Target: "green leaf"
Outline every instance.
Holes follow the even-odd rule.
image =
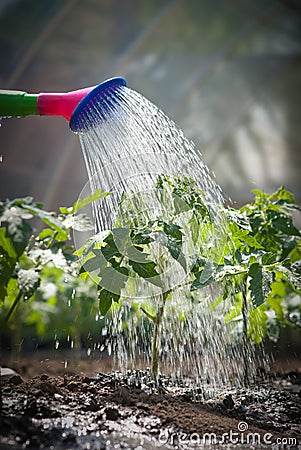
[[[111,258],[120,257],[122,256],[115,245],[109,246],[111,245],[107,245],[100,249],[93,249],[93,253],[98,256],[102,256],[101,255],[105,258],[105,260],[109,262],[113,259]]]
[[[138,263],[145,264],[149,262],[148,258],[148,254],[142,252],[140,247],[132,244],[131,234],[129,228],[117,228],[112,230],[114,240],[112,243],[110,240],[110,247],[118,249],[119,255],[125,256],[129,259]],[[108,240],[105,241],[108,242]]]
[[[252,297],[254,303],[257,307],[261,305],[264,301],[265,300],[263,292],[263,282],[262,267],[257,263],[253,263],[255,264],[252,264],[249,270],[249,275],[251,279],[249,285]]]
[[[282,202],[280,203],[284,202],[290,204],[295,204],[295,200],[293,194],[285,189],[284,186],[281,186],[275,193],[271,194],[270,199],[271,201],[279,199]]]
[[[291,275],[289,278],[290,282],[293,284],[296,290],[301,291],[301,262],[300,260],[295,262],[291,265]]]
[[[98,255],[85,261],[82,266],[80,270],[80,273],[84,273],[85,272],[89,273],[94,271],[103,269],[106,264],[107,266],[107,261],[104,257],[101,252]]]
[[[200,225],[195,215],[189,219],[189,220],[191,236],[194,244],[196,244],[198,240],[200,232]]]
[[[232,208],[228,208],[225,213],[228,220],[235,223],[241,228],[247,230],[251,230],[249,219],[246,214]]]
[[[17,258],[17,255],[15,250],[11,242],[9,237],[6,237],[6,230],[3,226],[1,229],[0,227],[0,251],[6,251],[4,252],[8,255],[7,256],[14,260],[15,259]]]
[[[0,301],[4,301],[7,294],[7,286],[10,280],[13,275],[14,270],[17,260],[17,254],[14,247],[11,242],[10,238],[6,236],[6,228],[0,228]]]
[[[267,302],[271,308],[275,311],[275,313],[278,319],[281,323],[284,323],[284,312],[283,307],[281,304],[283,300],[282,298],[278,297],[273,297],[269,296],[267,300]],[[273,288],[272,291],[273,293]]]
[[[39,218],[45,223],[49,226],[54,229],[62,235],[63,240],[68,239],[68,231],[65,227],[62,221],[57,218],[54,214],[40,209],[34,206],[30,205],[24,205],[23,207],[27,210],[34,214],[35,216]]]
[[[266,252],[262,257],[262,264],[265,265],[271,265],[276,263],[278,259],[278,258],[277,254],[269,252]]]
[[[257,345],[261,343],[263,339],[267,332],[267,323],[268,317],[266,313],[266,305],[262,304],[256,308],[249,311],[249,322],[248,335]]]
[[[198,256],[195,261],[191,269],[191,272],[195,273],[200,271],[200,269],[204,270],[203,269],[207,261],[207,259],[206,258],[202,256]]]
[[[131,237],[134,244],[146,245],[151,243],[153,240],[150,235],[151,231],[149,230],[144,230],[143,232],[133,233],[135,234]]]
[[[162,287],[162,283],[159,274],[156,270],[156,265],[155,263],[150,261],[146,263],[139,263],[135,261],[129,260],[129,263],[133,269],[139,276],[143,278],[147,281],[157,286]]]
[[[105,316],[111,307],[112,303],[112,301],[118,302],[120,297],[120,296],[102,288],[103,289],[100,289],[98,293],[99,305],[99,310],[102,316]]]
[[[164,222],[163,225],[163,230],[166,234],[166,235],[170,236],[180,243],[182,243],[182,240],[183,234],[181,230],[181,227],[173,223],[168,223]]]
[[[203,270],[194,274],[195,275],[195,279],[192,284],[191,287],[191,291],[192,291],[203,288],[211,284],[217,280],[215,279],[216,273],[216,268],[214,264],[211,261],[207,260],[206,262]]]
[[[152,237],[153,236],[155,241],[159,243],[164,247],[167,248],[173,258],[186,270],[187,269],[185,257],[181,249],[181,244],[175,239],[171,237],[166,235],[163,231],[157,231],[152,233]]]
[[[283,216],[279,215],[281,216],[276,217],[272,222],[275,229],[281,232],[290,236],[300,236],[300,232],[299,231],[293,224],[291,219],[287,217]]]
[[[71,213],[71,214],[75,213],[86,206],[94,201],[107,197],[107,196],[112,194],[112,192],[102,192],[100,188],[94,192],[94,193],[82,200],[77,200],[71,208],[71,210],[67,213]]]
[[[48,228],[43,230],[39,233],[38,238],[38,240],[44,240],[45,238],[52,237],[54,235],[55,231],[55,230]]]
[[[100,270],[99,275],[101,278],[101,286],[110,292],[120,295],[122,287],[123,289],[128,278],[128,270],[125,266],[118,266],[118,265],[114,267],[110,266]]]
[[[18,206],[12,206],[6,209],[5,209],[1,217],[1,222],[5,225],[6,231],[6,236],[9,237],[18,257],[22,255],[28,243],[28,234],[32,232],[32,228],[30,224],[25,220],[32,218],[32,214],[30,214]]]
[[[271,291],[272,273],[264,271],[262,267],[259,263],[253,263],[249,270],[249,275],[250,279],[249,286],[251,292],[251,296],[254,303],[257,307],[264,303],[270,292]]]

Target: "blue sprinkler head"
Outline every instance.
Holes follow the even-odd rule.
[[[91,90],[78,104],[74,110],[70,119],[69,125],[71,130],[76,133],[80,133],[85,132],[98,125],[107,118],[116,107],[118,98],[118,92],[119,88],[127,85],[126,80],[120,76],[106,80]]]

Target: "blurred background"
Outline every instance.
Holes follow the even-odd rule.
[[[297,201],[301,204],[300,159],[301,136],[300,131],[301,69],[301,3],[295,0],[151,0],[0,0],[0,88],[42,92],[67,91],[97,84],[112,76],[125,76],[129,86],[146,96],[167,114],[201,150],[203,158],[228,196],[239,205],[251,199],[250,189],[258,188],[272,191],[282,184],[294,193]],[[68,124],[63,118],[30,117],[22,119],[3,120],[0,132],[0,198],[31,195],[38,201],[42,201],[47,209],[57,210],[58,206],[71,204],[76,200],[87,180],[87,176],[78,138],[69,129]]]

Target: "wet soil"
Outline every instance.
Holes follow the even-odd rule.
[[[0,448],[13,450],[26,448],[35,449],[137,449],[200,448],[204,447],[221,448],[272,448],[297,448],[301,443],[301,370],[293,370],[283,373],[259,373],[255,384],[247,388],[227,387],[210,394],[208,386],[193,389],[183,383],[175,385],[169,377],[161,376],[157,385],[151,381],[147,370],[131,371],[123,375],[117,371],[96,373],[97,361],[91,361],[69,364],[68,370],[63,363],[41,360],[35,374],[33,361],[27,360],[11,365],[19,373],[2,376],[3,407],[0,422]]]

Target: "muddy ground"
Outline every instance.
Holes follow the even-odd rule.
[[[255,384],[248,388],[229,388],[216,391],[213,397],[208,397],[207,387],[192,389],[184,385],[175,386],[168,377],[161,376],[157,387],[151,382],[147,370],[129,372],[125,375],[111,370],[110,363],[101,368],[108,372],[99,372],[99,362],[94,360],[76,363],[43,359],[38,361],[29,358],[9,364],[18,373],[2,377],[3,406],[0,422],[0,448],[13,450],[26,448],[35,449],[98,449],[122,449],[215,448],[255,448],[288,448],[301,448],[301,370],[297,367],[293,370],[259,374]]]

